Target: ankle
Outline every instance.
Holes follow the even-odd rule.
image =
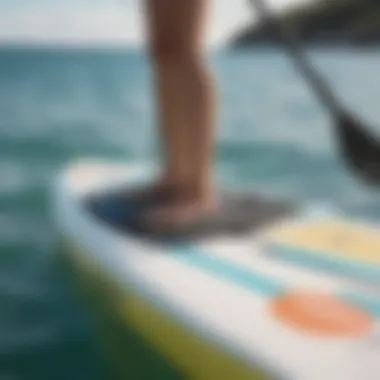
[[[216,197],[216,192],[214,188],[211,184],[195,184],[197,185],[192,184],[191,186],[187,186],[184,190],[184,193],[187,198],[206,202],[214,200]]]
[[[160,179],[159,186],[163,188],[170,193],[173,199],[182,200],[199,200],[207,202],[216,198],[216,191],[213,182],[209,179],[197,181],[185,181],[179,178],[173,177],[169,177],[165,176]]]

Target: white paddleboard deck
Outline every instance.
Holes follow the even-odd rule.
[[[197,337],[251,367],[253,380],[255,368],[260,367],[272,377],[302,380],[380,380],[380,240],[377,228],[336,216],[312,217],[303,209],[296,211],[287,203],[262,199],[262,217],[248,229],[240,227],[248,222],[240,218],[241,210],[236,214],[240,224],[232,234],[226,228],[207,234],[197,234],[187,239],[162,242],[130,231],[127,226],[113,225],[92,212],[86,205],[90,199],[133,187],[142,181],[151,179],[155,172],[143,165],[126,165],[95,161],[84,161],[72,165],[62,173],[55,188],[54,203],[55,216],[61,235],[80,249],[74,255],[84,255],[82,259],[92,262],[109,278],[138,295]],[[253,214],[252,203],[260,204],[260,196],[253,195],[247,213]],[[198,378],[206,378],[200,370]]]

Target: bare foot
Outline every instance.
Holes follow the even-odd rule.
[[[161,180],[157,181],[140,188],[136,188],[127,191],[122,194],[122,198],[129,201],[136,202],[149,202],[151,201],[160,203],[164,202],[172,197],[174,190],[173,186],[171,185],[169,181]]]
[[[216,210],[218,203],[215,196],[206,196],[208,197],[173,198],[156,207],[155,207],[146,213],[143,218],[143,224],[150,230],[161,232],[173,232],[178,231],[191,225],[201,219],[211,214]]]

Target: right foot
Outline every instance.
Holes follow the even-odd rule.
[[[142,217],[141,222],[144,227],[151,231],[166,233],[180,231],[214,215],[219,206],[219,201],[214,196],[208,197],[182,198],[178,197],[166,202],[163,204],[156,205],[151,209]]]
[[[171,198],[173,193],[173,189],[171,185],[164,181],[156,181],[158,182],[139,188],[130,190],[121,195],[122,197],[127,200],[138,202],[151,202],[149,201],[158,202],[165,202],[166,200]]]

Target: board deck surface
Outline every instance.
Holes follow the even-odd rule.
[[[254,193],[246,194],[231,192],[224,193],[223,207],[217,216],[184,232],[180,239],[151,235],[135,228],[133,221],[145,205],[123,200],[121,193],[140,185],[142,178],[151,178],[151,171],[140,165],[129,165],[90,160],[74,164],[65,169],[57,182],[54,193],[54,211],[59,232],[69,244],[68,255],[84,270],[94,268],[93,272],[115,285],[109,287],[109,294],[117,294],[115,307],[107,311],[117,314],[127,326],[131,326],[156,350],[191,379],[250,380],[269,378],[299,380],[380,380],[380,276],[378,227],[359,221],[353,221],[340,214],[311,216],[302,207]]]

